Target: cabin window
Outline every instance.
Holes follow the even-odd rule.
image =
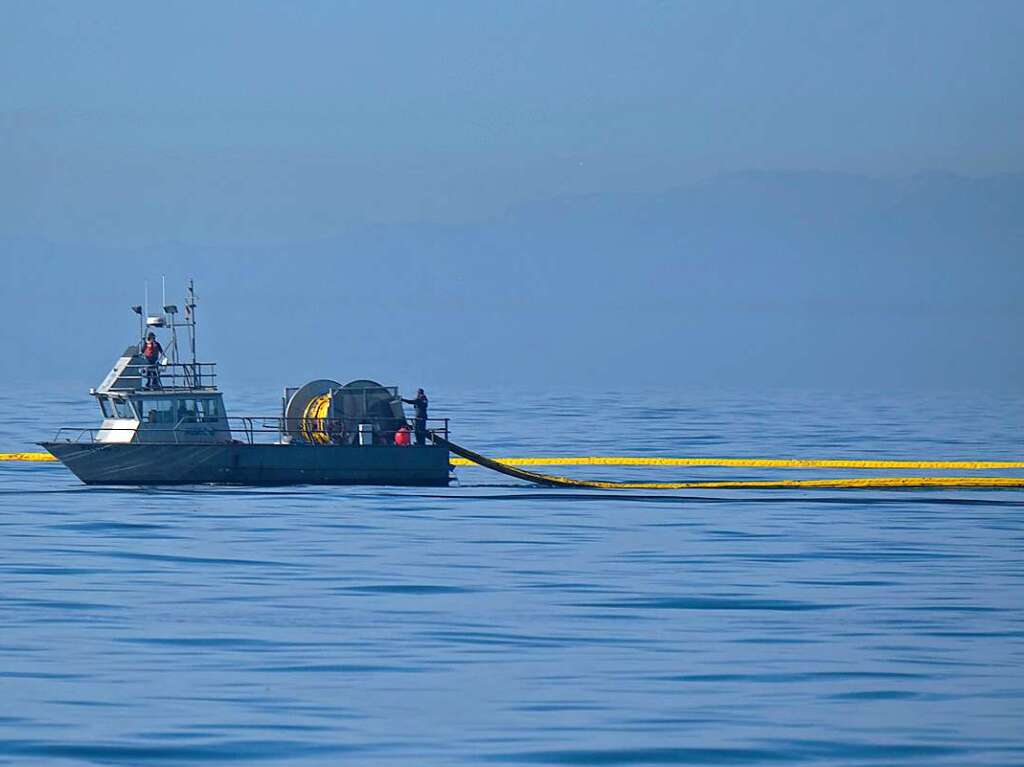
[[[113,417],[113,412],[110,406],[109,400],[105,397],[98,397],[99,405],[100,403],[101,410],[105,419],[109,419]]]
[[[205,422],[219,422],[223,417],[223,413],[219,399],[206,399],[198,401],[202,408],[201,420]]]
[[[115,417],[122,419],[135,419],[136,416],[129,402],[125,400],[116,398],[112,400]]]
[[[143,422],[171,426],[177,422],[175,400],[170,398],[146,398],[138,400]]]
[[[196,399],[179,399],[177,402],[177,408],[176,421],[184,423],[194,423],[198,420],[198,411]]]

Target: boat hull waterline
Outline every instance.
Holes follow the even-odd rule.
[[[447,486],[449,482],[449,451],[443,446],[331,446],[256,444],[170,444],[43,442],[42,446],[57,458],[83,482],[90,485],[171,485],[190,484],[285,485],[308,484],[333,485]]]

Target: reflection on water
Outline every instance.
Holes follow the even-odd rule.
[[[359,764],[1012,764],[1024,762],[1024,494],[1007,491],[599,492],[538,489],[464,468],[452,489],[346,488],[86,489],[58,465],[0,464],[0,764],[354,763]],[[1013,399],[904,398],[646,394],[638,401],[615,393],[559,398],[526,393],[467,397],[448,405],[442,392],[430,392],[437,414],[454,416],[456,438],[488,454],[641,454],[781,457],[1020,458],[1024,406]],[[572,475],[615,478],[779,476],[762,470],[571,467]],[[27,448],[41,425],[7,400],[0,402],[3,449]],[[273,409],[273,397],[229,399],[237,413]],[[63,396],[57,408],[92,423],[92,404]]]

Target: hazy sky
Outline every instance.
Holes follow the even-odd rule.
[[[0,257],[5,263],[0,299],[6,322],[0,352],[22,354],[24,371],[46,371],[45,338],[95,303],[117,309],[78,341],[90,381],[124,339],[103,337],[121,326],[132,339],[122,306],[137,299],[142,281],[168,274],[176,291],[187,275],[198,276],[222,309],[274,296],[304,333],[296,343],[306,359],[322,352],[309,330],[367,325],[345,341],[349,360],[361,334],[385,345],[409,328],[417,343],[399,349],[412,385],[429,338],[440,340],[429,359],[453,349],[498,355],[473,328],[515,329],[523,335],[508,347],[508,375],[569,377],[581,364],[566,349],[607,350],[608,361],[591,372],[607,378],[627,364],[629,340],[600,325],[611,307],[638,322],[656,292],[666,313],[687,311],[658,291],[680,276],[668,237],[638,271],[633,222],[603,241],[619,243],[557,271],[571,239],[553,243],[543,225],[531,230],[530,256],[465,232],[530,205],[582,195],[652,196],[723,174],[753,170],[835,171],[898,180],[933,171],[982,176],[1024,171],[1024,2],[729,2],[194,2],[0,2]],[[721,343],[705,343],[707,370],[744,367],[734,342],[774,323],[800,357],[780,362],[781,369],[829,370],[807,336],[837,320],[830,301],[783,322],[777,307],[816,293],[819,272],[788,266],[772,277],[773,252],[752,241],[730,246],[729,269],[737,281],[754,266],[765,292],[776,307],[761,316],[754,300],[732,308],[728,289],[713,293],[722,313],[703,319],[724,335]],[[644,332],[646,350],[663,350],[648,376],[659,382],[695,368],[692,360],[670,363],[707,332],[666,322],[661,314]],[[941,304],[916,294],[933,319],[917,328],[936,337],[978,321],[971,299],[948,289]],[[1020,233],[1006,216],[984,242],[1000,254],[984,270],[996,287],[1019,284],[1021,268],[1008,261]],[[700,297],[705,283],[722,285],[715,238],[687,252],[686,290]],[[375,345],[356,354],[360,370],[318,373],[352,378],[395,370],[393,361]],[[865,324],[846,319],[843,343],[869,342],[856,328],[886,328],[896,320],[878,308]],[[970,230],[961,227],[937,272],[974,256]],[[887,278],[859,279],[858,307],[886,303],[870,293]],[[274,334],[249,321],[229,328],[249,343]],[[990,378],[1000,379],[1003,363],[1020,377],[1021,355],[1008,362],[992,348]],[[828,215],[814,221],[816,242],[828,242]],[[617,291],[618,273],[632,273],[629,292]],[[856,256],[842,255],[836,268],[845,273]],[[748,190],[744,211],[757,207],[756,190]],[[426,308],[417,295],[445,304]],[[842,191],[830,211],[843,211]],[[271,357],[296,350],[271,347]]]
[[[756,169],[825,169],[887,175],[937,169],[972,174],[1022,170],[1024,140],[1024,3],[1009,2],[620,2],[130,2],[4,2],[0,32],[1,231],[46,230],[50,236],[146,239],[316,236],[347,220],[464,220],[498,211],[510,203],[566,193],[665,188],[724,171]],[[113,227],[104,220],[123,211],[133,214]]]

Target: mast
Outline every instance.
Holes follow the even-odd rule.
[[[189,329],[190,349],[194,374],[198,375],[197,365],[196,342],[196,321],[195,312],[196,304],[194,292],[194,281],[190,278],[187,289],[187,296],[185,308],[186,314],[186,323]]]

